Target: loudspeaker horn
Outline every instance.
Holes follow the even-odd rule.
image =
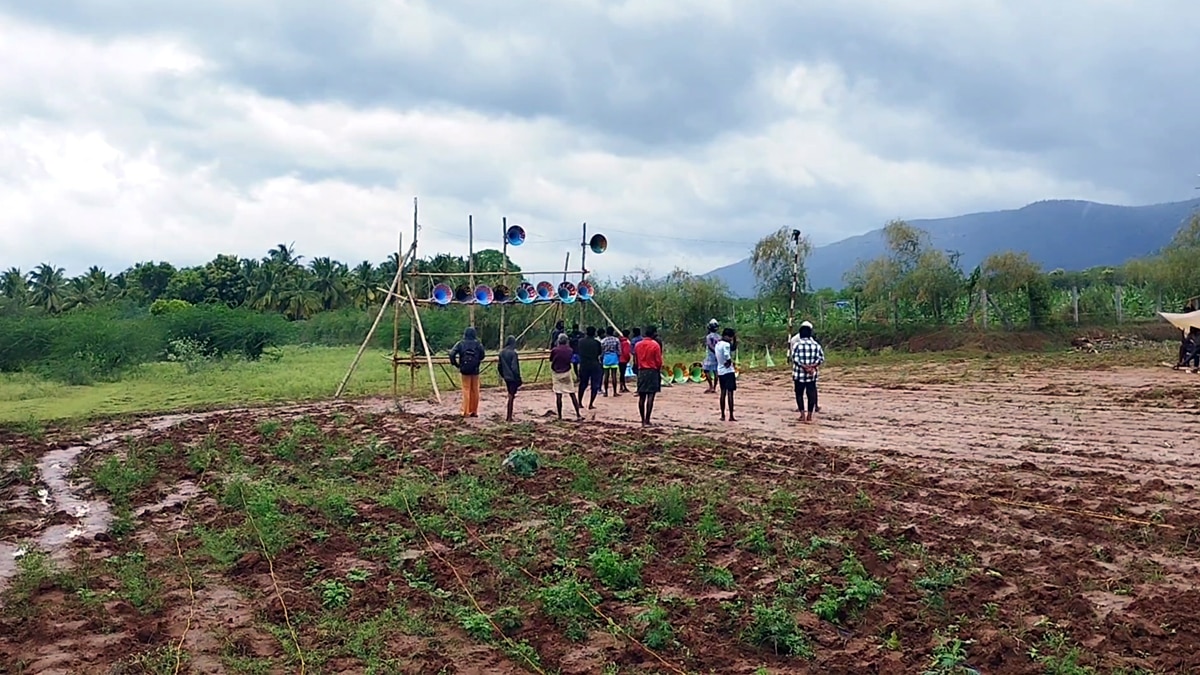
[[[590,301],[594,295],[594,288],[591,282],[586,281],[582,281],[577,288],[578,299],[582,301]]]
[[[547,281],[542,281],[537,284],[536,289],[537,296],[539,300],[549,300],[554,291],[554,285]]]
[[[439,283],[434,288],[432,292],[432,300],[438,305],[446,305],[451,301],[453,294],[453,290],[450,285],[443,283]]]
[[[491,304],[494,298],[494,293],[492,288],[484,284],[480,284],[475,287],[473,294],[475,302],[484,306]]]
[[[494,295],[493,298],[493,302],[499,304],[505,304],[512,301],[511,292],[507,286],[502,284],[494,287],[493,290]]]
[[[576,286],[572,283],[568,281],[564,281],[558,285],[558,296],[561,301],[566,304],[571,304],[576,300],[578,293]]]
[[[526,238],[526,234],[524,228],[518,225],[513,225],[506,230],[505,237],[509,246],[519,246],[523,244]]]
[[[464,284],[457,287],[454,293],[454,301],[458,303],[470,303],[472,300],[472,290],[469,286]]]
[[[517,290],[516,297],[517,301],[523,304],[529,304],[533,302],[537,294],[536,288],[528,282],[522,282]]]
[[[607,248],[607,238],[602,234],[594,234],[589,241],[589,246],[592,252],[596,254],[601,254],[605,252]]]

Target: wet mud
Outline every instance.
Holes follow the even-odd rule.
[[[0,672],[88,673],[137,672],[180,672],[298,672],[298,654],[308,654],[307,672],[357,673],[382,662],[386,672],[514,673],[556,669],[561,672],[882,673],[922,672],[958,638],[964,646],[959,666],[990,674],[1041,673],[1077,662],[1102,672],[1200,673],[1200,512],[1195,489],[1200,479],[1200,396],[1186,377],[1158,370],[1003,372],[954,363],[911,369],[829,370],[821,387],[821,412],[813,425],[799,422],[786,373],[750,374],[739,383],[736,423],[719,421],[716,396],[697,384],[673,387],[658,395],[653,429],[639,427],[635,395],[598,400],[584,423],[555,423],[549,391],[521,392],[517,425],[503,425],[501,392],[485,390],[480,419],[460,420],[454,394],[442,404],[407,401],[401,414],[384,401],[339,402],[126,421],[34,441],[9,434],[0,441],[36,467],[35,478],[0,484],[7,511],[0,569],[10,571],[0,610]],[[123,451],[134,435],[139,443],[175,448],[157,457],[155,477],[134,489],[128,506],[137,527],[125,536],[108,535],[113,506],[83,478],[103,457]],[[625,525],[608,549],[642,560],[637,593],[610,589],[598,571],[596,516],[613,514]],[[812,650],[808,657],[784,656],[754,640],[758,607],[781,607]],[[572,575],[596,591],[596,617],[583,608],[574,626],[548,609],[547,585]],[[831,589],[850,588],[849,559],[880,584],[881,596],[857,611],[818,615]],[[66,574],[30,580],[11,556],[22,548],[43,552]],[[524,479],[498,470],[504,455],[525,448],[537,450],[543,467]],[[485,639],[465,620],[476,603],[494,617],[518,617]],[[672,636],[654,649],[646,612],[657,607]],[[141,593],[130,569],[154,579],[153,593]],[[265,520],[260,540],[248,523],[254,513]],[[684,495],[674,514],[664,490]],[[249,476],[273,492],[248,492]],[[344,604],[334,592],[333,580],[349,589]],[[713,569],[728,571],[729,583],[714,583]],[[293,533],[279,544],[272,532]]]

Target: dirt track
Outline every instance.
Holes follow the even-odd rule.
[[[1200,485],[1200,376],[1163,369],[1059,370],[1023,373],[970,371],[966,363],[917,366],[909,372],[886,368],[851,372],[846,380],[835,369],[826,373],[820,389],[821,413],[813,425],[798,422],[790,377],[785,372],[757,373],[744,377],[736,396],[738,423],[720,422],[717,394],[706,394],[704,384],[673,385],[658,395],[653,419],[665,429],[688,428],[726,437],[815,442],[827,447],[878,453],[889,457],[944,461],[920,463],[930,472],[959,471],[974,474],[982,464],[1033,465],[1121,473],[1133,479]],[[636,425],[639,420],[635,393],[615,398],[597,398],[594,410],[584,412],[588,420]],[[519,415],[543,420],[553,405],[553,394],[535,389],[519,394]],[[481,417],[503,416],[503,392],[484,391]],[[447,395],[442,411],[456,411],[461,406],[457,391]],[[410,409],[420,412],[437,410],[429,404],[413,404]]]
[[[107,424],[82,437],[52,430],[43,441],[5,435],[0,440],[30,466],[81,448],[81,470],[91,476],[112,453],[133,454],[154,472],[135,481],[111,510],[130,514],[123,534],[93,534],[85,521],[111,506],[78,478],[55,486],[61,465],[31,485],[0,479],[5,514],[0,573],[10,584],[0,616],[0,672],[90,673],[174,672],[174,645],[184,645],[183,672],[296,672],[295,644],[307,654],[311,672],[364,673],[367,663],[388,664],[381,672],[517,673],[532,670],[524,653],[464,631],[471,602],[519,616],[505,634],[563,673],[640,672],[903,673],[923,671],[961,637],[959,665],[992,674],[1200,672],[1200,514],[1194,488],[1200,481],[1200,378],[1159,368],[1011,373],[972,362],[826,373],[818,423],[799,424],[786,373],[752,374],[740,383],[737,423],[722,423],[703,385],[675,386],[659,395],[653,431],[638,427],[635,395],[599,400],[584,425],[547,423],[552,394],[534,389],[521,393],[519,415],[534,425],[496,425],[504,404],[499,391],[485,391],[479,420],[462,421],[454,394],[440,408],[418,401],[398,415],[383,401],[311,404]],[[604,631],[585,606],[576,626],[548,613],[543,585],[563,574],[562,559],[576,560],[585,586],[600,589],[598,609],[644,641],[652,637],[641,622],[645,607],[663,607],[675,638],[654,651]],[[621,514],[627,534],[610,545],[621,560],[642,555],[641,591],[631,597],[602,587],[591,516]],[[755,644],[752,606],[786,607],[813,653],[808,658],[786,657]],[[815,614],[832,591],[861,582],[850,560],[883,586],[880,599],[822,618]],[[19,542],[41,542],[67,573],[13,576],[12,554]],[[520,480],[497,469],[500,456],[531,446],[551,463],[534,477]],[[318,583],[343,580],[354,570],[369,571],[340,610],[324,607]],[[280,551],[268,560],[266,541],[247,536],[250,512],[275,523]],[[669,486],[681,488],[680,520],[664,523]],[[727,569],[734,584],[714,588],[704,573]],[[299,628],[294,644],[286,629],[288,608]],[[83,535],[68,539],[46,534],[83,528]],[[254,479],[241,487],[228,477],[235,472]],[[111,444],[131,431],[142,438]],[[35,486],[50,488],[41,504]]]

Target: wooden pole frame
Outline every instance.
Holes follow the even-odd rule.
[[[390,303],[397,294],[388,293],[385,298],[375,319],[348,370],[335,391],[334,398],[340,398],[346,385],[357,366]],[[407,255],[399,261],[397,272],[392,282],[391,288],[397,289],[405,260],[413,255],[415,251],[415,243],[414,241]]]
[[[444,357],[434,357],[420,316],[420,306],[434,304],[431,300],[417,297],[412,282],[406,278],[468,277],[473,293],[476,275],[474,255],[473,216],[468,215],[468,271],[464,273],[440,273],[420,271],[417,255],[419,237],[418,198],[413,198],[413,236],[409,248],[404,253],[402,232],[397,235],[397,270],[389,286],[377,288],[386,295],[372,324],[334,394],[334,398],[340,399],[390,304],[393,310],[392,370],[392,391],[394,399],[399,406],[399,366],[407,364],[410,369],[410,391],[415,391],[416,370],[420,361],[429,368],[434,397],[440,405],[442,399],[434,366],[445,364]],[[547,305],[517,336],[519,342],[552,311],[558,319],[565,319],[568,304],[552,299]],[[582,284],[590,273],[586,268],[587,230],[584,222],[580,270],[570,270],[570,250],[566,252],[562,274],[564,283],[572,275],[578,273]],[[399,349],[401,304],[411,318],[408,356],[401,356]],[[512,275],[508,262],[507,217],[502,217],[502,284],[509,285]],[[503,348],[507,326],[506,305],[500,305],[500,343]],[[539,361],[539,376],[542,362],[548,358],[549,349],[524,354],[524,358]],[[469,303],[469,323],[475,328],[475,302]],[[560,272],[528,272],[522,271],[520,275],[556,275]],[[597,309],[609,324],[619,329],[597,304]],[[594,303],[594,299],[580,302],[580,315],[582,320],[585,304]],[[405,269],[410,261],[413,268],[406,273]],[[418,354],[418,338],[423,354]]]

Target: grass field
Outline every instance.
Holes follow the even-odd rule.
[[[181,363],[158,363],[143,365],[117,382],[103,382],[85,386],[70,386],[46,380],[34,374],[0,374],[0,423],[55,420],[134,413],[157,412],[314,400],[332,397],[356,353],[357,347],[287,347],[282,348],[280,357],[251,362],[235,360],[206,364],[191,372]],[[390,395],[393,384],[388,351],[371,350],[365,353],[347,387],[345,397]],[[416,372],[415,391],[420,397],[432,392],[426,367]],[[445,373],[454,374],[451,367],[434,367],[442,392],[451,390],[456,384]],[[689,363],[700,358],[696,353],[668,352],[667,362],[685,361]],[[531,383],[537,371],[536,361],[522,364],[525,380]],[[496,370],[489,366],[483,374],[483,386],[496,385]],[[407,395],[410,379],[408,368],[400,369],[401,393]],[[543,367],[540,382],[549,382],[548,367]]]
[[[279,357],[253,362],[234,360],[206,364],[191,370],[179,363],[157,363],[140,366],[119,381],[82,386],[69,386],[26,373],[0,375],[0,423],[77,419],[133,413],[162,412],[330,399],[355,355],[357,347],[310,347],[288,346],[281,349]],[[828,353],[828,364],[833,367],[890,366],[903,363],[923,364],[975,358],[981,367],[1016,369],[1054,367],[1086,362],[1090,368],[1099,365],[1146,365],[1172,357],[1172,345],[1158,345],[1135,350],[1110,352],[1085,357],[1067,350],[996,355],[957,351],[917,354],[898,352]],[[346,397],[382,396],[391,394],[392,378],[388,351],[370,350],[365,353],[347,387]],[[761,351],[742,355],[741,366],[745,371],[767,368],[767,355]],[[666,363],[691,363],[702,358],[699,352],[667,351]],[[443,393],[457,387],[452,369],[434,366]],[[415,395],[426,396],[432,392],[426,367],[416,371]],[[536,361],[522,364],[526,381],[531,383],[537,370]],[[483,374],[483,386],[496,385],[496,370],[490,366]],[[400,369],[401,395],[409,394],[409,370]],[[786,366],[783,354],[777,350],[770,355],[775,367]],[[548,382],[548,369],[543,368],[539,382]]]

